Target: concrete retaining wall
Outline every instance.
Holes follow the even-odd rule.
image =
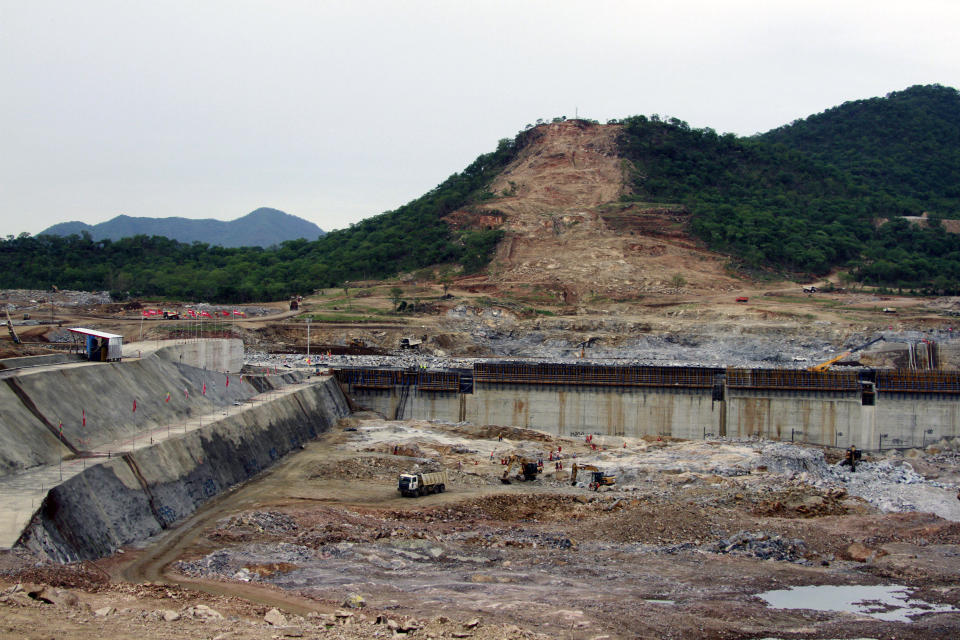
[[[832,445],[839,443],[837,433],[842,433],[845,442],[861,446],[861,442],[848,442],[851,437],[858,437],[862,423],[861,412],[861,400],[859,392],[828,392],[824,391],[786,392],[762,390],[729,390],[727,397],[727,435],[731,437],[760,437],[769,439],[788,440],[792,437],[797,440]]]
[[[477,424],[496,424],[526,427],[567,435],[576,432],[637,437],[644,435],[668,435],[685,438],[701,437],[704,432],[717,433],[720,417],[719,408],[713,408],[710,393],[697,389],[642,388],[632,387],[578,387],[566,385],[521,386],[479,384],[473,397],[468,397],[466,419]]]
[[[156,352],[159,357],[172,362],[209,370],[230,373],[239,373],[243,364],[243,342],[239,339],[211,339],[206,339],[163,345]]]
[[[668,435],[685,438],[700,438],[705,433],[718,434],[722,417],[722,404],[712,402],[709,391],[689,389],[605,387],[579,387],[568,385],[538,385],[478,384],[473,394],[424,391],[412,387],[404,400],[400,386],[388,389],[350,388],[347,392],[357,404],[392,419],[428,419],[526,427],[564,435],[583,433],[632,436],[653,435]],[[398,416],[397,409],[402,405],[403,411]]]
[[[202,504],[229,488],[254,476],[306,441],[316,437],[349,412],[346,400],[333,379],[327,379],[187,434],[88,469],[51,490],[17,544],[59,562],[98,558],[115,552],[120,546],[145,539],[192,513]]]

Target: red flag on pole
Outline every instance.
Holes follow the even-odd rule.
[[[203,382],[202,389],[202,394],[205,395],[206,391],[206,386],[205,382]]]
[[[133,411],[134,413],[137,409],[137,403],[135,398],[133,401],[132,413]]]
[[[226,378],[226,382],[225,386],[228,387],[229,387],[230,382],[229,375],[227,375]]]
[[[189,399],[189,393],[187,388],[184,388],[185,398]]]
[[[167,392],[165,400],[166,403],[169,403],[171,396],[170,392]]]
[[[61,420],[60,422],[59,420],[59,434],[62,441],[62,439],[63,425]]]
[[[86,422],[85,414],[85,410],[82,410],[82,426],[85,426]]]

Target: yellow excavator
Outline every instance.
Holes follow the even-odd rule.
[[[594,465],[580,465],[574,463],[571,470],[571,484],[576,486],[576,480],[579,471],[590,472],[590,480],[588,488],[598,491],[601,486],[614,486],[616,483],[616,476],[612,474],[607,474]]]
[[[885,337],[881,336],[858,346],[853,347],[841,354],[822,363],[811,366],[807,368],[808,371],[817,372],[826,372],[834,364],[854,353],[884,339]]]
[[[505,484],[512,484],[509,475],[515,464],[519,466],[519,472],[515,479],[519,480],[530,481],[535,480],[540,471],[537,461],[520,456],[512,455],[508,460],[506,469],[501,478],[501,482]]]

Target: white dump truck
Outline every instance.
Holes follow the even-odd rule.
[[[446,470],[436,472],[403,473],[399,475],[399,484],[398,489],[403,496],[410,496],[414,497],[432,493],[437,493],[445,491],[445,486],[448,481],[448,475]]]

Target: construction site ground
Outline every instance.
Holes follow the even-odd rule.
[[[955,497],[960,476],[957,454],[949,450],[917,458],[866,459],[854,474],[837,466],[841,452],[781,443],[613,438],[566,438],[514,428],[388,421],[371,414],[355,414],[262,476],[209,503],[188,520],[141,547],[95,563],[70,566],[35,566],[29,558],[10,554],[0,558],[0,636],[32,638],[251,638],[274,637],[343,638],[397,637],[452,638],[949,638],[960,629],[960,554],[960,504]],[[845,612],[823,610],[798,596],[790,608],[773,608],[760,596],[767,591],[818,585],[831,587],[893,585],[903,589],[902,597]],[[399,497],[397,473],[442,468],[451,475],[447,492],[416,498]],[[543,459],[543,472],[536,481],[502,484],[503,460],[512,454]],[[618,475],[616,487],[599,491],[570,484],[572,463],[593,464]]]

